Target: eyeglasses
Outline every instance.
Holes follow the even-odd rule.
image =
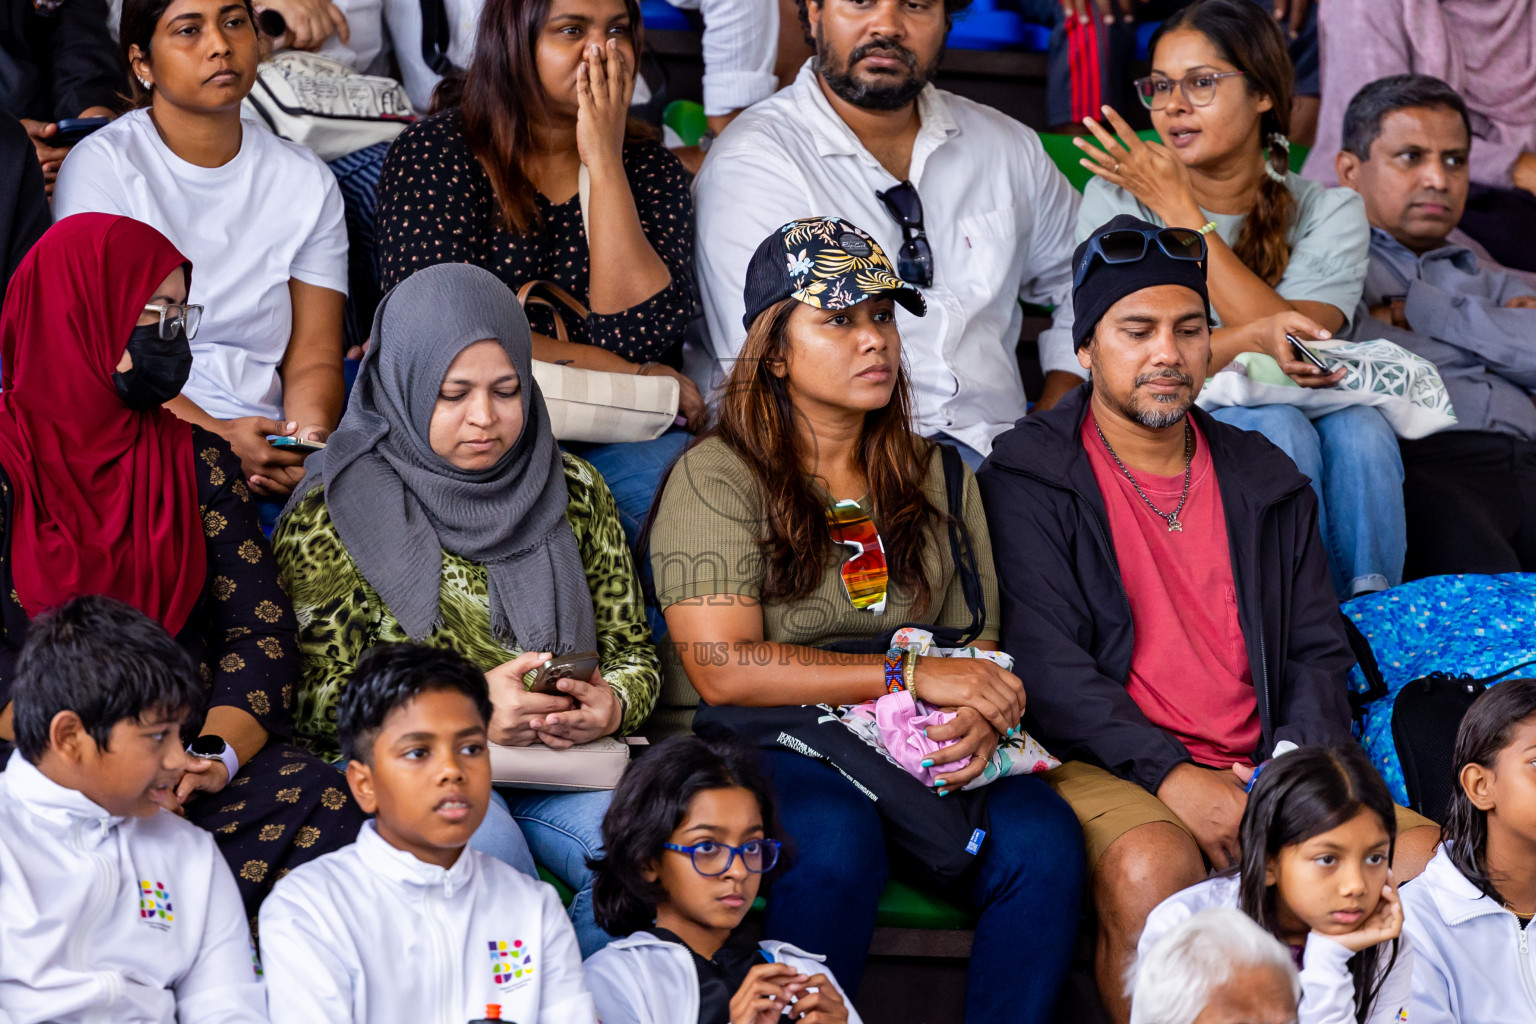
[[[887,594],[888,569],[882,541],[874,524],[857,502],[845,499],[828,509],[829,527],[834,543],[852,549],[853,553],[841,564],[841,575],[848,597],[856,610],[869,610],[873,615],[884,612]]]
[[[1185,228],[1171,228],[1149,229],[1126,228],[1103,232],[1091,238],[1075,273],[1073,289],[1080,287],[1096,257],[1108,264],[1120,264],[1136,262],[1146,257],[1149,243],[1155,243],[1161,251],[1172,259],[1197,263],[1205,260],[1207,253],[1205,238],[1197,231]]]
[[[1170,100],[1175,84],[1179,87],[1185,100],[1193,107],[1204,107],[1213,102],[1219,81],[1225,78],[1243,76],[1243,71],[1223,72],[1193,72],[1177,80],[1161,75],[1155,75],[1138,78],[1133,82],[1138,96],[1145,107],[1152,110],[1162,110]]]
[[[175,336],[177,326],[183,327],[188,342],[196,336],[204,308],[201,304],[148,304],[143,307],[145,312],[157,312],[159,316],[159,326],[158,333],[161,340],[170,340]]]
[[[889,190],[876,192],[877,197],[901,227],[903,234],[903,244],[898,254],[897,271],[899,276],[910,283],[929,288],[933,282],[933,253],[925,233],[921,200],[911,182],[904,181]]]
[[[706,841],[688,846],[666,843],[662,844],[663,849],[688,854],[696,871],[707,877],[716,877],[729,871],[736,857],[740,856],[747,871],[760,874],[770,871],[777,865],[782,844],[778,840],[756,838],[738,847],[712,841]]]

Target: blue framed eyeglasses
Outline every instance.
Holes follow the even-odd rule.
[[[688,846],[666,843],[661,844],[664,849],[690,855],[694,869],[700,874],[709,877],[719,876],[729,870],[736,857],[740,856],[746,869],[752,873],[762,874],[772,870],[777,864],[782,845],[780,841],[769,839],[756,839],[738,846],[733,846],[708,840]]]
[[[1159,228],[1153,229],[1123,228],[1103,232],[1092,237],[1075,272],[1073,286],[1074,291],[1081,286],[1096,257],[1110,265],[1136,262],[1146,257],[1150,244],[1155,244],[1167,256],[1175,260],[1202,263],[1207,257],[1206,239],[1200,232],[1185,228]]]

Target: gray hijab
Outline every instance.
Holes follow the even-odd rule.
[[[329,514],[348,553],[411,638],[422,639],[441,621],[439,598],[443,549],[487,567],[492,633],[531,651],[573,652],[595,648],[593,606],[580,553],[565,515],[568,497],[562,462],[539,387],[532,374],[529,323],[510,289],[492,273],[470,264],[441,264],[417,272],[387,293],[375,314],[370,350],[362,362],[346,413],[325,449],[306,460],[306,480],[287,506],[293,510],[306,492],[323,486]],[[517,371],[524,418],[522,433],[497,465],[481,472],[461,471],[431,449],[428,430],[439,391],[451,363],[465,348],[485,338],[499,341]]]

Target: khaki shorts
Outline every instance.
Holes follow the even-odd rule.
[[[1137,784],[1120,778],[1094,765],[1071,761],[1042,775],[1043,780],[1072,807],[1083,828],[1089,869],[1095,868],[1100,858],[1121,835],[1141,825],[1166,821],[1188,832],[1188,827],[1160,800]],[[1412,828],[1435,824],[1428,819],[1405,807],[1396,806],[1397,830],[1399,835]]]

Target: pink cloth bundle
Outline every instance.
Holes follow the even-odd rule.
[[[899,766],[926,785],[931,786],[947,771],[958,770],[970,762],[970,756],[961,761],[924,767],[922,762],[947,743],[929,739],[923,732],[927,727],[939,725],[954,718],[955,713],[937,710],[922,702],[915,701],[907,690],[886,694],[873,702],[864,702],[849,709],[849,714],[872,721],[878,729],[879,737],[886,753]]]

